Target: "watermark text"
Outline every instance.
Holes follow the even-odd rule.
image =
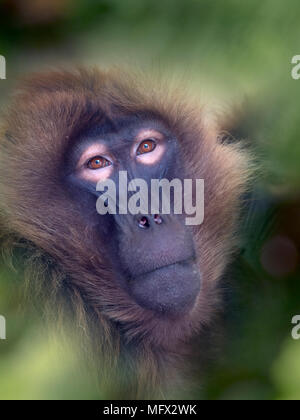
[[[5,80],[6,78],[6,60],[4,56],[0,55],[0,78],[1,80]]]
[[[293,339],[295,340],[299,340],[300,338],[300,315],[297,315],[293,317],[291,322],[292,322],[293,326],[294,324],[295,326],[292,330],[291,334]]]
[[[203,223],[204,219],[204,179],[198,179],[194,180],[190,179],[152,179],[148,184],[144,179],[138,178],[134,178],[128,182],[128,176],[127,171],[120,171],[119,176],[118,183],[111,179],[102,180],[98,182],[96,189],[100,194],[96,204],[97,211],[99,215],[112,214],[129,214],[133,215],[142,214],[185,214],[185,225],[199,225]]]
[[[295,80],[299,80],[300,78],[300,55],[296,55],[292,58],[291,63],[295,65],[292,69],[291,74],[292,78]]]
[[[4,316],[0,315],[0,340],[5,340],[6,338],[6,320]]]

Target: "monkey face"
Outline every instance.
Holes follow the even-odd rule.
[[[119,285],[134,299],[137,304],[162,316],[176,317],[185,314],[193,309],[200,289],[200,273],[197,263],[197,257],[191,228],[185,224],[184,214],[174,214],[174,202],[182,208],[183,195],[182,187],[178,191],[169,189],[168,202],[168,213],[164,212],[164,204],[159,201],[159,196],[153,197],[153,181],[183,181],[184,173],[183,157],[176,137],[163,122],[141,114],[106,120],[101,124],[91,128],[80,135],[66,152],[67,183],[73,190],[73,194],[83,207],[90,206],[86,211],[91,215],[91,206],[96,211],[97,204],[95,200],[104,200],[99,191],[99,183],[112,182],[113,190],[106,198],[105,204],[108,209],[104,214],[94,215],[100,237],[105,237],[106,251]],[[139,196],[135,197],[132,186],[139,183]],[[157,210],[150,212],[156,197]],[[134,201],[138,206],[130,212],[130,205]],[[115,206],[111,213],[110,199]],[[145,191],[141,192],[141,186],[146,187]]]

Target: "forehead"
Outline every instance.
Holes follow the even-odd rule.
[[[130,115],[115,117],[117,118],[105,118],[101,123],[89,128],[80,135],[80,140],[101,140],[105,142],[111,141],[115,138],[121,135],[125,140],[137,134],[138,131],[143,128],[148,128],[155,129],[163,133],[168,134],[168,127],[161,117],[150,113],[139,113]]]

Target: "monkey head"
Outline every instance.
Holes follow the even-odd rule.
[[[236,227],[242,195],[246,187],[248,175],[248,159],[239,146],[222,144],[218,139],[217,129],[205,123],[202,109],[195,105],[191,105],[177,92],[169,92],[166,87],[156,89],[131,77],[112,71],[108,72],[80,70],[76,72],[54,72],[36,75],[24,82],[3,119],[0,156],[0,183],[1,205],[8,234],[14,235],[48,256],[62,272],[60,287],[67,300],[79,294],[87,311],[91,311],[99,321],[97,325],[104,337],[112,329],[127,342],[142,342],[155,347],[174,348],[210,321],[219,304],[218,284],[235,246]],[[117,214],[98,214],[97,203],[101,206],[101,195],[97,186],[101,182],[112,181],[116,187],[116,201],[127,191],[128,199],[136,199],[129,185],[137,180],[150,188],[152,180],[167,181],[204,180],[204,222],[194,226],[187,226],[185,213],[177,214],[173,209],[167,215],[159,206],[156,212],[146,211],[123,214],[119,205]],[[126,172],[127,183],[122,185],[121,174]],[[170,200],[172,209],[176,198],[172,193]]]

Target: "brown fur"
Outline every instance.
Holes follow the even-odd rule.
[[[74,72],[52,72],[35,75],[22,84],[4,118],[1,131],[0,168],[0,186],[2,218],[5,228],[3,235],[14,247],[23,246],[30,250],[26,265],[28,278],[35,279],[44,294],[59,295],[73,307],[77,322],[88,324],[95,342],[99,358],[105,361],[109,373],[113,367],[118,371],[119,360],[128,358],[132,363],[128,363],[137,378],[131,381],[132,397],[143,396],[160,395],[159,386],[172,381],[180,370],[180,362],[188,350],[188,341],[194,334],[201,334],[202,325],[209,325],[221,303],[218,288],[218,283],[235,248],[236,228],[240,205],[240,198],[246,187],[249,174],[248,159],[244,151],[237,145],[225,145],[218,142],[218,131],[205,125],[201,109],[188,103],[178,92],[167,93],[165,87],[156,89],[146,85],[144,81],[138,83],[133,77],[123,76],[118,71],[81,70]],[[59,176],[64,152],[72,140],[87,126],[102,121],[103,111],[111,117],[142,110],[150,110],[160,115],[172,128],[181,143],[189,177],[205,179],[205,222],[194,231],[199,263],[203,277],[202,289],[197,304],[191,313],[179,320],[161,318],[137,305],[114,281],[113,274],[105,258],[93,238],[95,234],[91,227],[86,226],[81,215],[72,198],[68,196]]]

